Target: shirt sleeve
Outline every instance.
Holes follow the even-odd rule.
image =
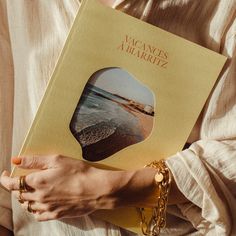
[[[236,30],[236,21],[234,17],[230,23],[229,30],[224,39],[221,53],[227,55],[228,59],[218,82],[203,112],[203,119],[200,131],[200,140],[193,142],[191,146],[187,149],[174,155],[167,160],[167,164],[171,171],[178,187],[189,201],[188,203],[177,205],[178,208],[200,235],[236,235],[236,139],[236,42],[235,34]]]
[[[10,172],[10,163],[11,149],[12,135],[13,101],[13,67],[11,49],[10,39],[8,27],[7,12],[6,4],[5,0],[0,1],[0,62],[0,172],[7,169]],[[13,228],[12,220],[11,201],[11,194],[1,187],[0,188],[0,224],[11,231]]]

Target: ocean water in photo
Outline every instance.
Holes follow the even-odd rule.
[[[70,126],[71,131],[82,147],[83,151],[83,158],[92,161],[99,161],[130,145],[141,141],[144,139],[139,120],[135,115],[138,111],[134,111],[128,107],[129,100],[118,95],[110,93],[88,83],[81,97],[72,119]]]

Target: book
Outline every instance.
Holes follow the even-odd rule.
[[[97,167],[112,169],[124,169],[128,170],[140,168],[151,161],[169,157],[182,149],[213,86],[225,62],[226,58],[212,51],[123,13],[105,6],[94,0],[84,0],[77,15],[45,93],[19,155],[32,155],[59,154],[86,161]],[[136,208],[97,211],[96,215],[100,218],[135,232],[140,233],[139,223],[140,219]],[[30,173],[15,166],[11,176],[17,176]]]

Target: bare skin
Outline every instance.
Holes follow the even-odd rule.
[[[32,208],[37,211],[33,216],[39,221],[44,221],[54,219],[83,216],[91,213],[99,209],[111,209],[119,207],[130,206],[140,207],[142,206],[151,207],[155,206],[156,202],[155,194],[156,188],[153,180],[157,170],[150,168],[144,168],[133,171],[113,171],[101,170],[90,166],[83,162],[66,157],[60,156],[35,157],[13,158],[13,163],[25,169],[39,169],[40,171],[27,175],[26,180],[27,184],[32,187],[33,191],[21,194],[24,200],[28,201],[32,201]],[[4,171],[1,176],[0,180],[1,184],[19,198],[19,182],[18,177],[11,178],[8,171]],[[181,203],[187,201],[177,187],[172,177],[172,182],[171,191],[169,197],[169,204]],[[0,225],[0,235],[5,236],[13,235],[13,233]],[[114,2],[114,0],[99,0],[102,3],[111,7]],[[21,207],[27,208],[27,201]]]
[[[154,207],[156,203],[156,198],[155,194],[156,188],[154,181],[154,177],[157,171],[155,168],[144,168],[133,171],[118,171],[102,170],[91,166],[84,162],[67,157],[57,155],[53,156],[39,156],[18,158],[14,158],[13,162],[22,168],[29,169],[41,169],[26,176],[26,183],[34,190],[22,194],[22,197],[26,202],[21,206],[26,209],[29,201],[32,201],[32,209],[36,211],[34,215],[36,220],[41,221],[64,218],[77,217],[89,214],[99,209],[112,209],[120,207],[139,207],[143,206],[150,207]],[[4,171],[0,177],[1,184],[19,198],[19,177],[10,178],[8,172]],[[180,203],[186,200],[177,188],[172,188],[169,199],[170,204]]]

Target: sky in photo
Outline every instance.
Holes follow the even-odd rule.
[[[96,76],[89,82],[92,84],[104,90],[114,94],[117,94],[126,98],[128,98],[141,103],[146,104],[153,106],[154,106],[154,98],[152,93],[148,88],[143,85],[137,80],[132,77],[129,73],[119,68],[111,68],[104,71],[103,71]]]

